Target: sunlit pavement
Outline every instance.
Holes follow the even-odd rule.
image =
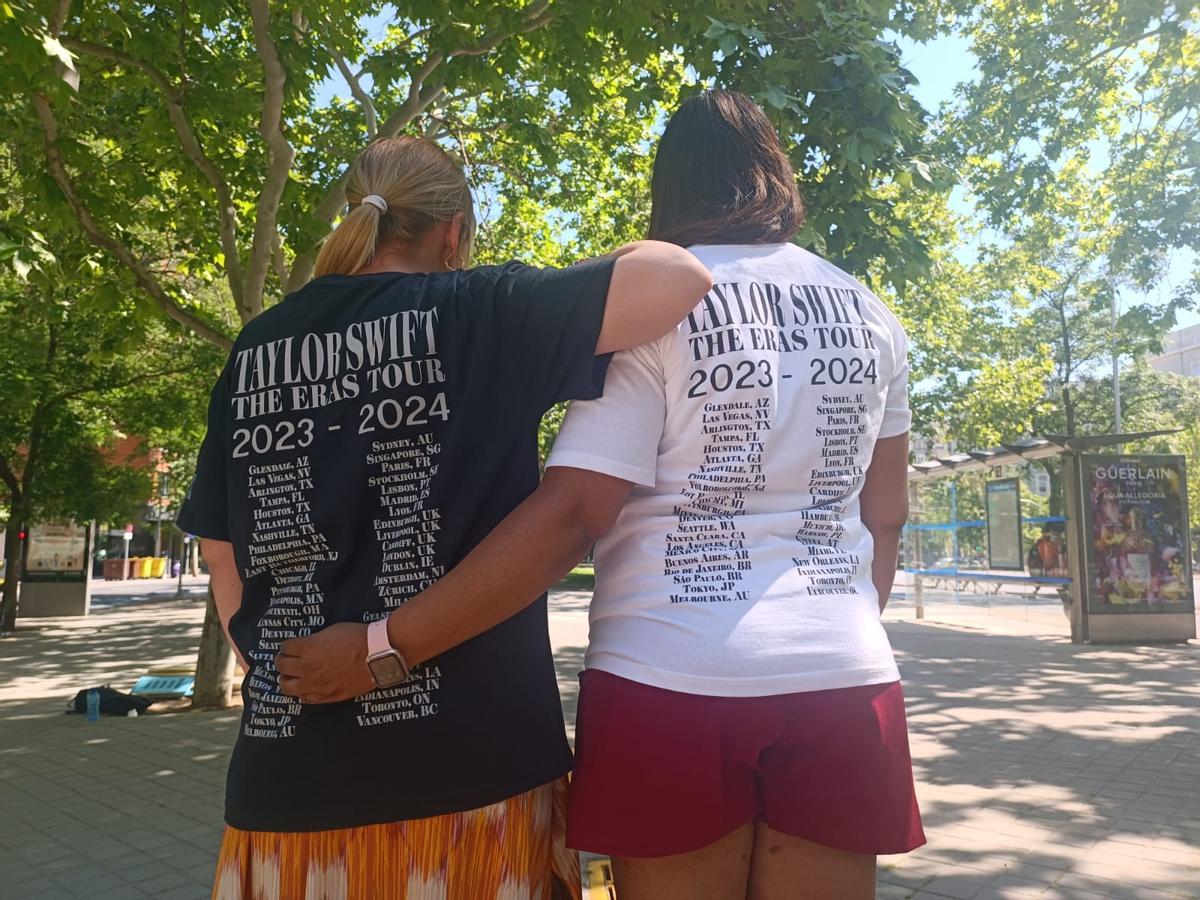
[[[142,602],[149,599],[193,598],[206,595],[208,576],[185,576],[181,579],[177,578],[115,580],[111,581],[93,579],[91,607],[95,612],[116,605]]]
[[[917,623],[911,602],[899,597],[885,617],[904,672],[914,753],[929,845],[906,857],[881,859],[878,894],[880,898],[1200,898],[1200,650],[1197,646],[1080,647],[1069,644],[1061,608],[1051,599],[1030,606],[1018,597],[980,601],[935,593],[928,595],[925,621]],[[150,665],[191,662],[202,618],[202,581],[189,599],[136,599],[156,593],[137,583],[127,594],[112,586],[89,618],[23,622],[16,637],[0,641],[0,897],[8,898],[207,898],[220,829],[224,765],[236,726],[237,713],[161,714],[91,723],[61,712],[77,688],[103,682],[126,689]],[[586,635],[586,592],[559,592],[552,600],[552,630],[565,709],[572,721]]]

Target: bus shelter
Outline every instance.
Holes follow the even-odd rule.
[[[956,591],[969,587],[998,591],[1010,584],[1057,591],[1062,596],[1074,642],[1184,641],[1196,636],[1186,462],[1183,456],[1124,454],[1121,446],[1170,432],[1143,433],[1078,437],[1048,435],[914,463],[908,470],[912,508],[918,512],[906,530],[906,569],[912,576],[918,617],[922,616],[925,586],[950,582]],[[1046,466],[1060,466],[1062,514],[1022,515],[1021,478],[1011,474],[1039,461]],[[958,517],[956,479],[971,472],[985,475],[981,517]],[[951,478],[947,515],[933,522],[920,514],[922,492],[930,482]]]

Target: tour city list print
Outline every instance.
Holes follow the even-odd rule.
[[[270,578],[270,605],[259,621],[258,638],[248,652],[246,737],[283,739],[294,735],[302,703],[279,692],[274,658],[284,640],[310,635],[327,625],[320,581],[323,565],[339,560],[339,552],[313,522],[314,493],[331,489],[316,482],[310,455],[321,435],[352,428],[365,461],[365,485],[375,504],[370,513],[377,573],[370,588],[383,607],[363,614],[363,622],[384,617],[445,572],[435,561],[442,510],[428,504],[442,449],[437,429],[450,415],[437,343],[437,309],[404,311],[349,325],[343,330],[270,340],[235,352],[231,402],[234,425],[230,445],[233,464],[246,464],[252,521],[244,580],[261,576]],[[369,727],[436,715],[441,672],[434,666],[418,668],[405,684],[356,697],[358,726]],[[323,416],[318,413],[336,403],[355,415]]]
[[[864,390],[876,391],[879,353],[872,330],[862,313],[862,295],[854,289],[820,284],[733,282],[716,285],[684,323],[690,368],[686,397],[702,404],[700,417],[701,463],[687,478],[674,512],[676,525],[667,535],[664,572],[672,581],[671,603],[704,603],[749,600],[744,582],[755,566],[738,518],[746,514],[748,496],[767,490],[764,460],[779,413],[779,398],[798,393],[818,395],[805,425],[819,439],[819,462],[807,472],[807,501],[799,511],[792,563],[812,596],[845,593],[861,569],[862,557],[843,547],[845,505],[865,474],[863,438],[868,432],[869,408]],[[808,364],[798,368],[787,363],[791,353]],[[799,391],[790,379],[803,380],[806,390]]]

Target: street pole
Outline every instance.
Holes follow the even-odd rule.
[[[911,558],[914,571],[913,584],[913,591],[916,619],[925,619],[924,598],[924,585],[921,571],[923,567],[922,534],[919,530],[909,528],[909,534],[912,541],[912,549]],[[919,485],[915,482],[910,482],[910,517],[919,519],[922,511],[919,502],[920,496]]]
[[[123,557],[122,581],[128,579],[129,575],[129,551],[132,538],[132,526],[128,526],[123,535],[123,544],[124,546]]]
[[[951,523],[952,527],[951,536],[951,567],[957,575],[959,565],[958,517],[957,496],[957,479],[952,477],[950,488]]]
[[[1118,321],[1118,292],[1114,289],[1111,301],[1111,328],[1113,341],[1112,352],[1113,387],[1114,407],[1114,425],[1115,433],[1120,434],[1123,428],[1122,419],[1120,384],[1120,366],[1117,339]],[[1120,452],[1120,446],[1116,449]]]
[[[161,531],[162,516],[168,495],[168,475],[163,472],[158,472],[158,500],[155,510],[156,514],[155,535],[154,555],[157,559],[162,556]]]
[[[186,552],[188,539],[186,535],[181,534],[180,539],[179,564],[179,568],[177,588],[177,592],[176,597],[179,598],[183,596],[183,587],[184,557]]]

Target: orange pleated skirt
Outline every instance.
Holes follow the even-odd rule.
[[[578,855],[564,846],[567,779],[563,779],[481,809],[430,818],[320,832],[254,832],[225,828],[213,891],[213,900],[580,900],[581,886]]]

